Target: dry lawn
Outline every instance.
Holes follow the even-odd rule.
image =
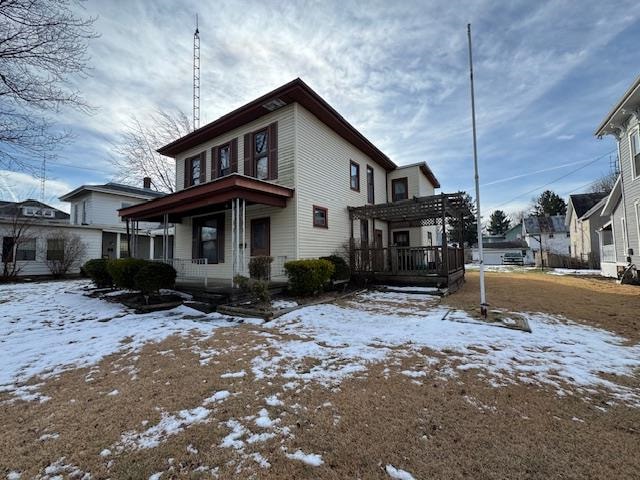
[[[264,328],[248,325],[219,331],[211,338],[173,336],[158,344],[148,344],[141,352],[113,354],[92,368],[74,369],[48,381],[41,390],[52,399],[43,403],[17,401],[8,404],[6,394],[0,393],[0,477],[15,469],[23,472],[22,478],[34,478],[62,456],[65,464],[77,467],[76,476],[61,472],[65,478],[81,478],[85,471],[94,479],[145,479],[157,472],[165,472],[161,478],[212,478],[211,469],[221,478],[296,479],[389,478],[384,469],[388,463],[410,472],[417,479],[637,479],[640,471],[640,410],[621,405],[609,407],[603,394],[600,407],[597,394],[589,403],[577,394],[559,398],[553,390],[538,386],[517,385],[495,388],[472,372],[463,372],[455,379],[443,380],[433,368],[427,376],[413,379],[399,373],[406,369],[425,369],[424,357],[413,355],[376,365],[333,388],[311,383],[296,389],[282,388],[286,380],[254,379],[249,361],[265,346]],[[640,290],[612,285],[596,280],[528,274],[488,274],[488,295],[493,307],[560,313],[573,319],[605,327],[637,340]],[[234,395],[214,405],[208,422],[190,426],[151,449],[128,447],[116,454],[123,431],[140,432],[160,421],[162,411],[171,413],[197,407],[214,392],[227,389]],[[255,433],[265,432],[250,418],[266,407],[271,419],[278,419],[275,438],[245,445],[242,451],[219,446],[231,430],[225,423],[234,418]],[[452,306],[474,308],[478,273],[470,273],[464,289],[444,300]],[[324,465],[313,467],[286,457],[283,448],[322,455]],[[266,406],[264,398],[277,393],[283,406]],[[207,364],[201,365],[199,351],[217,351]],[[222,373],[246,370],[245,378],[221,378]],[[271,463],[264,469],[250,455],[258,452]],[[113,451],[110,456],[99,456],[106,447]],[[42,439],[45,434],[58,434],[57,438]]]

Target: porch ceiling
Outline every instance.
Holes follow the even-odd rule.
[[[221,207],[224,208],[229,201],[235,198],[242,198],[250,204],[260,204],[284,208],[287,200],[293,196],[294,189],[235,173],[216,180],[188,188],[144,203],[121,209],[118,211],[121,218],[142,221],[163,221],[163,214],[168,214],[170,222],[179,222],[182,217],[194,215]]]
[[[376,205],[367,205],[359,207],[349,207],[349,211],[353,220],[364,219],[375,219],[389,222],[395,227],[426,226],[442,224],[444,217],[458,217],[469,213],[464,202],[463,195],[459,193],[418,197],[406,200]]]

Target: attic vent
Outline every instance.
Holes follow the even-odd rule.
[[[282,100],[278,98],[273,100],[272,100],[262,105],[264,108],[270,111],[273,111],[286,105],[286,103]]]

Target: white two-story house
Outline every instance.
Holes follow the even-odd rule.
[[[620,174],[614,187],[607,199],[601,214],[609,219],[600,232],[601,269],[604,276],[617,277],[628,268],[632,276],[637,276],[637,268],[640,263],[640,77],[638,77],[600,124],[595,133],[598,138],[608,135],[614,136],[617,142]]]
[[[351,238],[360,244],[380,246],[440,245],[439,227],[397,222],[391,230],[389,223],[375,218],[350,221],[349,207],[400,202],[433,194],[440,184],[426,163],[399,167],[349,123],[323,99],[300,79],[296,79],[159,149],[160,153],[175,158],[177,192],[119,211],[126,221],[146,221],[175,223],[174,266],[182,272],[181,262],[201,265],[195,274],[227,282],[237,273],[244,273],[250,257],[264,255],[273,257],[272,278],[282,277],[284,263],[291,259],[315,258],[345,251]]]

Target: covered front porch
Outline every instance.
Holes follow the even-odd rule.
[[[353,228],[351,232],[350,249],[350,258],[351,268],[354,275],[381,282],[424,284],[446,287],[451,287],[464,280],[464,250],[460,231],[460,238],[450,240],[447,233],[447,218],[456,218],[461,222],[466,212],[461,194],[442,194],[432,196],[416,197],[412,199],[376,205],[369,205],[349,208],[350,221],[381,221],[387,223],[389,232],[400,228],[418,228],[435,226],[441,233],[441,245],[418,245],[402,246],[394,245],[389,233],[388,247],[384,247],[380,239],[369,242],[355,242]]]
[[[248,275],[249,258],[256,256],[272,256],[271,279],[275,281],[284,280],[284,263],[292,258],[293,250],[286,241],[278,237],[287,234],[281,226],[289,223],[289,216],[293,216],[293,209],[287,209],[287,200],[293,196],[293,189],[235,173],[207,183],[197,185],[149,202],[120,210],[120,215],[131,231],[131,239],[135,239],[138,221],[157,221],[167,226],[175,224],[174,259],[163,253],[160,260],[173,265],[177,272],[177,282],[182,285],[204,288],[232,287],[235,275]],[[278,243],[272,246],[272,235]]]

